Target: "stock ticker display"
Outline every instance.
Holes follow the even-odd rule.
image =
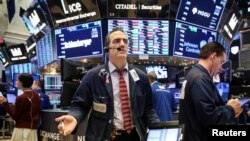
[[[208,29],[199,28],[195,26],[193,26],[178,22],[176,22],[175,36],[174,49],[173,55],[176,56],[178,56],[190,58],[197,58],[198,60],[198,55],[202,46],[204,46],[206,43],[211,42],[216,40],[216,32],[207,30]]]
[[[124,20],[115,19],[111,20],[108,20],[108,29],[110,32],[113,28],[118,27],[122,27],[125,32],[127,33],[129,44],[128,54],[137,55],[143,54],[154,55],[169,55],[169,21],[165,20]]]

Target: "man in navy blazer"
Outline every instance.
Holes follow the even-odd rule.
[[[128,41],[127,37],[123,30],[119,28],[115,28],[106,36],[106,43],[107,47],[105,49],[109,57],[109,61],[103,65],[97,67],[87,72],[82,81],[72,100],[72,104],[70,109],[68,115],[64,115],[55,119],[58,122],[62,123],[58,125],[59,133],[66,135],[71,134],[73,130],[75,130],[77,126],[88,114],[91,108],[91,112],[88,121],[86,136],[86,141],[104,141],[108,140],[115,141],[145,141],[147,126],[151,124],[159,121],[152,104],[152,90],[147,75],[143,72],[127,63]],[[119,92],[119,75],[116,70],[124,70],[123,76],[125,80],[128,93],[129,107],[132,120],[131,119],[132,128],[131,132],[126,132],[124,128],[124,123]]]

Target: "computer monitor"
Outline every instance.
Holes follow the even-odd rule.
[[[183,141],[184,131],[184,125],[179,123],[178,121],[166,121],[168,122],[164,122],[154,123],[154,125],[149,126],[149,130],[147,134],[146,141]]]
[[[76,77],[80,77],[82,76],[84,71],[84,67],[83,63],[79,61],[75,61],[67,59],[61,59],[61,77],[62,75],[61,80],[64,81],[73,81],[73,79],[80,79],[82,78],[78,78]]]
[[[146,66],[146,70],[148,74],[150,72],[153,71],[156,73],[158,79],[167,78],[168,77],[167,68],[166,66],[158,65],[154,66]]]
[[[72,82],[64,81],[62,87],[60,100],[61,102],[61,107],[62,109],[66,109],[71,105],[71,101],[80,83],[76,82]]]
[[[60,90],[62,85],[61,80],[61,75],[57,75],[45,74],[44,77],[44,87],[45,91],[56,91]]]
[[[10,103],[14,105],[16,101],[16,94],[11,93],[7,93],[7,99],[8,103]]]

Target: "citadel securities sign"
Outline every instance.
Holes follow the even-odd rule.
[[[47,0],[47,5],[48,5],[52,20],[55,28],[61,27],[70,26],[85,22],[89,21],[93,21],[101,18],[97,2],[96,0],[51,0]]]
[[[132,0],[134,1],[128,0],[108,0],[108,17],[116,17],[135,18],[141,17],[144,18],[167,18],[169,13],[168,14],[169,8],[169,1],[163,0],[154,0],[156,1],[148,0]]]

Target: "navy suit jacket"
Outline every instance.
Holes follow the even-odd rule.
[[[106,64],[97,67],[87,72],[83,79],[72,100],[72,104],[70,109],[69,114],[75,117],[79,123],[86,117],[91,109],[90,115],[88,120],[88,124],[86,134],[86,141],[99,141],[110,140],[111,135],[113,126],[114,112],[114,103],[113,92],[110,74],[108,64]],[[146,130],[148,125],[155,122],[159,122],[159,118],[156,114],[152,104],[152,92],[150,84],[148,78],[146,74],[140,70],[130,65],[128,67],[129,76],[130,94],[130,99],[132,115],[134,125],[136,128],[141,140],[145,140]],[[139,77],[139,81],[134,81],[129,71],[134,69]]]

